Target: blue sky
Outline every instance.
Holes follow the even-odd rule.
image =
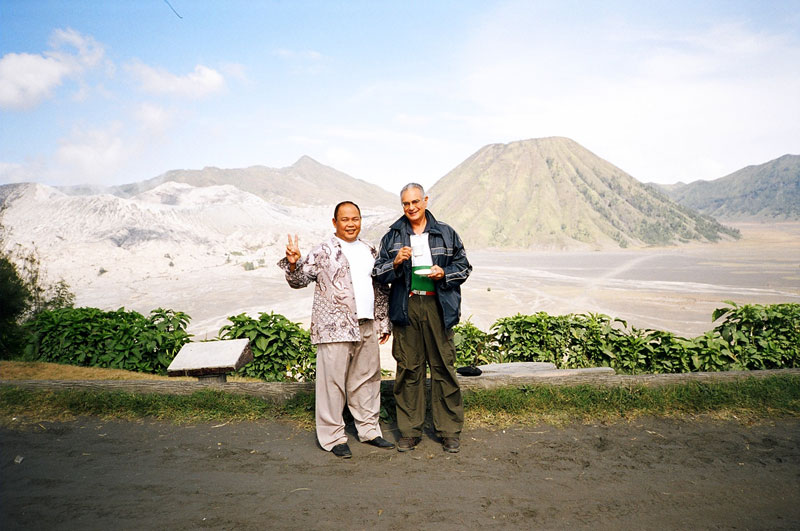
[[[164,0],[108,1],[1,1],[0,6],[0,183],[32,181],[56,185],[85,183],[109,185],[143,180],[176,168],[289,166],[303,155],[394,192],[410,180],[429,186],[486,144],[550,136],[567,136],[642,181],[666,183],[718,178],[750,164],[759,164],[788,153],[800,154],[800,1],[621,2],[517,1],[230,1],[170,0],[180,19]]]

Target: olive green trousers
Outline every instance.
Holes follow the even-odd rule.
[[[452,330],[446,332],[435,296],[414,295],[409,298],[409,312],[410,326],[394,326],[392,354],[397,363],[394,391],[398,428],[403,437],[416,437],[422,435],[426,411],[426,365],[430,367],[431,379],[431,406],[434,428],[440,437],[458,437],[463,428],[464,416],[461,392],[454,367],[456,356]]]

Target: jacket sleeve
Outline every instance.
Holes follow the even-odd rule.
[[[373,284],[375,296],[374,316],[375,320],[378,324],[378,331],[379,335],[391,333],[392,327],[389,317],[389,294],[390,290],[388,285],[384,284],[380,284],[377,280],[373,279]]]
[[[318,268],[313,251],[297,262],[294,272],[290,270],[289,262],[285,257],[280,260],[277,265],[284,270],[286,280],[290,287],[297,289],[305,287],[312,282],[316,281],[318,272]]]
[[[394,269],[393,262],[398,250],[393,249],[393,240],[391,231],[382,238],[380,246],[379,253],[374,265],[372,275],[380,284],[389,284],[395,281],[402,276],[402,266],[400,269],[400,274]]]
[[[452,259],[448,265],[444,267],[445,277],[439,282],[439,288],[443,290],[450,290],[462,284],[468,277],[472,271],[472,267],[467,258],[463,244],[460,238],[456,232],[452,230],[453,250]]]

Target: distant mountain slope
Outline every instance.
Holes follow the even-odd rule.
[[[662,193],[642,183],[568,138],[552,137],[485,146],[438,181],[430,191],[432,212],[457,229],[467,244],[474,247],[499,247],[522,248],[541,247],[556,248],[617,245],[622,247],[696,241],[715,241],[723,237],[738,237],[738,232],[673,202]]]
[[[209,167],[199,170],[171,170],[157,177],[145,181],[113,187],[101,191],[122,197],[132,197],[167,182],[185,183],[197,187],[231,185],[241,190],[255,195],[269,202],[290,205],[312,205],[335,204],[344,200],[351,200],[364,207],[396,207],[397,197],[377,186],[355,178],[318,162],[304,155],[291,166],[279,169],[262,166],[234,169],[224,169]],[[81,186],[61,189],[66,193],[74,195],[87,195],[101,192],[96,188]]]
[[[779,158],[760,165],[748,166],[729,175],[710,181],[696,181],[681,187],[665,190],[670,197],[681,204],[716,218],[741,220],[750,219],[773,220],[800,220],[800,155],[785,155]]]
[[[252,245],[265,246],[282,240],[288,227],[311,228],[304,217],[293,216],[289,208],[267,202],[233,186],[194,187],[186,184],[169,182],[130,198],[123,198],[107,194],[83,196],[67,195],[52,187],[31,183],[16,185],[5,194],[2,221],[17,242],[36,242],[39,247],[65,250],[76,244],[101,244],[110,248],[129,249],[152,242],[178,246],[224,247],[229,244],[236,248]]]

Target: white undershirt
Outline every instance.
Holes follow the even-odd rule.
[[[339,238],[342,250],[349,263],[356,305],[356,311],[358,319],[374,319],[374,292],[371,274],[375,260],[369,247],[361,241],[347,242]]]
[[[414,234],[410,235],[410,241],[412,249],[412,267],[425,266],[432,266],[433,264],[432,257],[429,245],[429,233],[425,232],[421,234]]]

